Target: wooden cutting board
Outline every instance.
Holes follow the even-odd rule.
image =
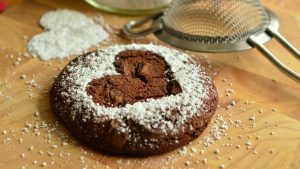
[[[209,64],[214,72],[214,80],[220,95],[218,111],[207,130],[197,139],[183,148],[162,155],[145,158],[140,158],[113,156],[101,153],[83,145],[73,138],[53,114],[50,110],[48,92],[54,78],[71,58],[62,60],[42,61],[36,58],[26,57],[26,42],[28,38],[43,31],[38,24],[38,20],[44,12],[58,8],[66,8],[78,10],[91,15],[101,14],[109,25],[118,27],[134,17],[125,17],[102,13],[89,6],[80,0],[65,1],[53,0],[22,0],[0,15],[0,151],[0,169],[23,168],[126,168],[211,168],[255,169],[266,168],[300,168],[300,85],[285,76],[275,68],[255,49],[243,52],[222,54],[211,54],[195,53],[195,58],[207,58],[203,60]],[[300,1],[296,0],[283,1],[279,0],[268,1],[264,0],[264,4],[278,15],[281,23],[280,32],[296,46],[300,49]],[[275,41],[271,41],[266,45],[289,66],[300,73],[300,63],[287,52]],[[112,36],[110,44],[125,43],[130,43],[120,37]],[[218,131],[222,131],[220,136],[217,140],[213,135]],[[147,38],[155,42],[155,37],[151,36]],[[212,129],[215,125],[219,130]]]

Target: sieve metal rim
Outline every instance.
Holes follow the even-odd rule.
[[[156,37],[162,41],[167,43],[175,47],[187,50],[202,52],[220,53],[223,52],[234,52],[238,51],[247,50],[254,48],[258,49],[267,59],[281,71],[291,78],[300,83],[300,74],[291,69],[282,62],[269,50],[263,45],[273,38],[279,42],[285,48],[298,59],[300,60],[300,51],[291,44],[278,32],[279,26],[279,22],[275,14],[266,8],[264,9],[269,17],[269,24],[266,24],[260,31],[256,32],[252,35],[246,39],[241,39],[235,43],[225,43],[211,44],[199,43],[196,41],[190,41],[187,39],[181,39],[175,35],[167,32],[162,19],[163,13],[161,12],[152,16],[147,17],[141,20],[131,21],[124,25],[123,29],[123,33],[128,37],[132,38],[136,38],[143,37],[150,34],[150,33],[154,33]],[[152,27],[138,31],[134,31],[133,29],[139,27],[144,24],[151,21],[153,21]]]
[[[158,27],[161,29],[156,29],[156,31],[154,31],[155,36],[162,41],[172,45],[178,48],[194,51],[201,52],[215,53],[228,52],[233,52],[247,50],[254,48],[247,40],[248,39],[238,41],[233,43],[227,43],[211,44],[203,43],[195,41],[189,41],[178,37],[173,35],[167,29],[164,23],[163,22],[161,17],[155,20],[154,19],[153,27]],[[268,26],[267,24],[267,27],[271,27],[278,31],[279,27],[279,22],[276,15],[271,11],[269,9],[265,8],[267,14],[268,14],[270,21]],[[272,37],[268,35],[264,28],[262,30],[255,33],[252,35],[255,35],[260,41],[263,44],[267,42],[272,39]]]

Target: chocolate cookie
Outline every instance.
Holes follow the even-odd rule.
[[[58,116],[72,132],[77,137],[89,145],[114,154],[125,154],[137,156],[147,156],[166,152],[186,144],[199,136],[206,127],[217,108],[217,93],[211,79],[201,70],[201,66],[196,65],[188,55],[166,47],[153,45],[133,45],[114,46],[86,54],[75,59],[68,64],[56,79],[51,91],[51,104],[54,111]]]

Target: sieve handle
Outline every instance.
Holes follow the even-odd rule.
[[[296,72],[289,68],[283,63],[274,55],[261,43],[259,38],[258,38],[254,35],[253,35],[249,37],[248,42],[254,46],[269,60],[281,71],[296,81],[300,83],[300,74],[296,73]],[[290,50],[289,47],[286,47],[287,44],[283,45]],[[280,40],[279,41],[281,44]],[[294,53],[293,51],[292,53]]]
[[[135,31],[132,29],[137,28],[142,27],[142,26],[151,21],[153,21],[160,17],[164,13],[160,12],[158,13],[153,15],[142,19],[138,20],[131,21],[127,23],[124,25],[122,30],[125,34],[127,36],[131,38],[136,38],[145,36],[150,34],[160,29],[162,28],[158,25],[156,25],[152,24],[151,27],[139,30],[140,31]]]
[[[300,54],[299,50],[298,50],[283,37],[277,30],[278,29],[276,29],[272,27],[268,27],[266,30],[266,31],[270,36],[275,38],[277,40],[296,57],[300,60]]]

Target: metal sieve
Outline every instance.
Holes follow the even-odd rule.
[[[278,32],[279,24],[277,17],[269,10],[263,7],[259,0],[174,0],[172,4],[165,11],[143,19],[129,22],[123,27],[123,31],[127,36],[135,38],[147,35],[153,33],[161,40],[173,46],[188,50],[206,52],[232,52],[250,49],[255,47],[263,54],[278,68],[296,81],[300,82],[300,75],[286,66],[269,51],[263,44],[275,37],[276,39],[297,58],[300,59],[300,52],[294,47]],[[140,27],[153,20],[151,27],[136,31],[135,29]]]

